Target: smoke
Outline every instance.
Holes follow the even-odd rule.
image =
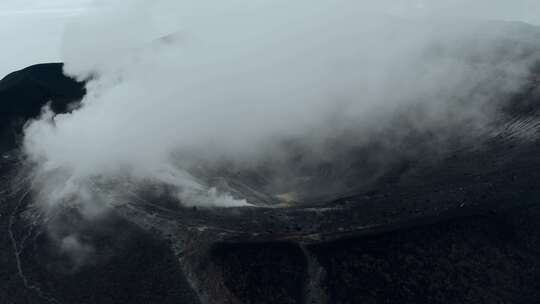
[[[430,4],[419,1],[316,1],[298,0],[168,1],[99,1],[66,28],[62,50],[66,74],[87,82],[88,93],[72,113],[56,115],[46,109],[41,118],[30,123],[25,130],[24,150],[35,166],[36,184],[43,205],[48,208],[76,201],[92,216],[105,205],[125,201],[126,194],[154,185],[188,206],[247,206],[254,202],[245,195],[247,187],[231,186],[231,175],[240,176],[242,172],[264,170],[270,176],[262,188],[273,198],[287,197],[290,201],[302,200],[300,192],[316,191],[312,169],[331,163],[335,175],[350,171],[351,163],[342,160],[376,141],[379,148],[354,170],[370,172],[364,176],[378,176],[386,164],[408,153],[438,154],[444,145],[457,137],[462,141],[476,141],[487,132],[497,117],[500,103],[523,85],[538,54],[534,49],[537,36],[529,26],[519,23],[504,25],[495,22],[472,20],[503,17],[485,15],[485,7],[469,11],[468,19],[447,18],[452,14],[442,1]],[[419,133],[434,134],[427,146],[404,145],[411,136]],[[320,183],[333,191],[347,184],[338,178]],[[78,242],[69,238],[64,244],[69,247]],[[371,173],[373,161],[381,168]]]

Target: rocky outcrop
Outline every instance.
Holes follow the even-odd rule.
[[[35,118],[39,115],[43,107],[48,103],[53,111],[57,113],[61,113],[67,111],[71,103],[78,101],[84,96],[85,92],[84,84],[76,81],[64,75],[62,71],[63,67],[63,63],[52,63],[48,64],[41,64],[32,66],[5,76],[0,82],[0,151],[14,148],[20,134],[23,125],[28,119]]]

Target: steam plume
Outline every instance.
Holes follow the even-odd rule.
[[[476,138],[484,133],[496,115],[498,102],[522,86],[537,55],[527,50],[537,37],[528,33],[526,25],[516,24],[504,29],[488,21],[436,18],[434,12],[446,7],[443,0],[433,4],[383,1],[308,1],[304,0],[162,1],[123,0],[99,3],[67,28],[63,48],[67,74],[88,82],[88,92],[79,108],[71,113],[56,116],[48,111],[26,128],[24,147],[29,159],[36,163],[36,174],[45,206],[54,206],[73,199],[84,203],[90,214],[96,201],[116,201],[112,184],[125,188],[154,183],[170,186],[185,205],[245,206],[251,202],[216,188],[210,181],[215,172],[206,168],[228,167],[243,170],[270,163],[274,169],[292,157],[289,142],[310,153],[311,162],[332,162],[338,160],[334,143],[357,147],[382,134],[387,134],[385,145],[397,147],[410,132],[434,130],[442,140],[457,132]],[[524,44],[508,49],[501,46],[501,41],[518,33]],[[286,184],[290,175],[279,172],[276,184]],[[409,122],[404,128],[394,118],[406,116]],[[479,8],[472,17],[490,19]],[[287,187],[275,186],[280,191]]]

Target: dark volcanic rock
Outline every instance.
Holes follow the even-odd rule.
[[[84,96],[85,92],[84,84],[76,81],[64,75],[62,71],[63,67],[63,63],[51,63],[32,66],[10,74],[0,80],[0,151],[14,148],[17,137],[21,130],[22,126],[28,119],[37,117],[45,105],[50,102],[51,109],[56,113],[62,113],[67,111],[70,103],[80,100]]]
[[[316,254],[327,273],[323,285],[333,303],[537,303],[540,289],[540,271],[537,266],[540,261],[540,257],[527,250],[523,242],[519,242],[516,227],[497,218],[472,217],[409,230],[396,231],[385,235],[368,237],[362,240],[356,239],[345,240],[314,247]]]
[[[105,220],[89,223],[85,230],[78,233],[93,239],[88,240],[93,247],[89,257],[85,257],[85,264],[75,268],[72,259],[59,253],[57,248],[51,248],[52,241],[43,235],[37,238],[35,244],[22,253],[27,265],[35,264],[35,268],[27,269],[29,281],[46,282],[41,287],[48,295],[62,303],[101,303],[105,304],[122,303],[179,303],[194,304],[199,303],[194,293],[182,273],[173,251],[166,242],[118,217],[110,216]]]
[[[83,242],[90,242],[88,256],[84,257],[84,264],[78,265],[71,254],[82,254],[65,252],[57,240],[52,240],[47,233],[23,230],[29,226],[8,227],[2,226],[7,231],[12,230],[17,241],[30,236],[29,244],[25,246],[21,243],[2,242],[0,281],[0,299],[6,299],[0,303],[101,303],[105,304],[122,303],[177,303],[196,304],[200,303],[184,276],[173,251],[167,242],[121,218],[110,215],[105,219],[86,224],[79,222],[74,230],[82,238]],[[20,260],[22,269],[17,269],[16,254]],[[81,225],[86,227],[80,231]]]
[[[435,224],[361,237],[356,237],[304,247],[304,255],[300,246],[287,243],[256,243],[219,246],[213,262],[219,265],[222,279],[241,303],[442,303],[537,303],[540,295],[540,258],[537,241],[540,225],[540,207],[534,207],[498,215],[464,217],[445,221]],[[309,297],[310,281],[320,280],[315,286],[321,288],[315,292],[315,297]],[[303,297],[297,297],[299,291],[303,291]],[[298,284],[305,279],[303,285]]]
[[[265,245],[249,244],[220,244],[213,249],[213,261],[217,264],[221,271],[225,285],[235,297],[247,303],[303,303],[304,297],[304,283],[307,279],[307,262],[301,249],[294,244],[280,243],[274,244],[270,243]]]

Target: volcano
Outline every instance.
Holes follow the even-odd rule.
[[[33,197],[31,181],[24,177],[25,166],[19,143],[25,123],[38,117],[47,103],[56,114],[74,110],[85,94],[85,84],[63,75],[61,62],[33,66],[10,74],[0,81],[1,187],[0,220],[0,303],[537,303],[540,290],[540,214],[538,182],[540,178],[540,68],[532,65],[526,83],[516,94],[506,96],[488,133],[480,144],[452,139],[442,155],[434,155],[425,151],[433,142],[432,134],[419,132],[407,137],[406,147],[416,147],[414,153],[402,154],[374,140],[341,152],[339,161],[316,163],[305,161],[301,148],[278,173],[271,165],[240,171],[225,167],[203,168],[195,174],[213,187],[249,202],[249,206],[233,208],[210,208],[186,207],[160,191],[145,189],[133,194],[129,203],[118,206],[99,219],[86,220],[76,208],[67,208],[45,219],[32,209]],[[380,166],[377,155],[388,155],[393,161]],[[44,222],[55,227],[56,234],[52,237],[43,226]],[[520,42],[510,38],[502,43],[508,49]],[[275,175],[288,176],[286,185],[276,182]],[[540,52],[540,45],[531,44],[530,52]],[[78,254],[62,249],[76,248]]]

